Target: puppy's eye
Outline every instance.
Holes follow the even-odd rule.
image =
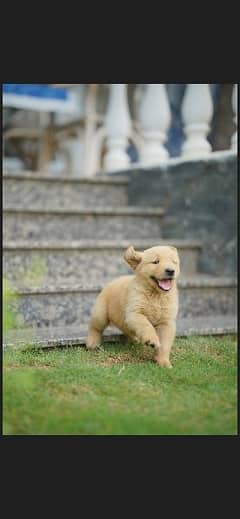
[[[153,264],[158,264],[159,263],[159,259],[156,259],[156,260],[151,263]]]

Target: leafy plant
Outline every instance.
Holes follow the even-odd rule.
[[[12,285],[8,279],[4,278],[3,279],[3,331],[5,335],[8,331],[9,331],[17,327],[17,322],[18,320],[16,311],[13,310],[12,305],[13,302],[16,298],[17,297]]]

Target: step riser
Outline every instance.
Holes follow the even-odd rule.
[[[10,332],[7,336],[3,338],[3,348],[20,347],[24,347],[29,346],[42,348],[63,347],[77,346],[86,344],[87,336],[87,326],[65,327],[60,328],[50,328],[27,329]],[[218,335],[233,334],[237,333],[237,317],[232,315],[227,315],[223,316],[218,316],[210,318],[205,318],[204,323],[201,318],[189,319],[181,319],[177,321],[177,336],[206,335]],[[112,327],[108,327],[104,332],[102,340],[108,343],[117,341],[118,343],[126,341],[126,337],[118,330]]]
[[[67,214],[44,214],[38,213],[34,214],[28,213],[6,213],[3,216],[3,237],[4,241],[21,239],[26,240],[77,240],[90,238],[94,239],[129,239],[154,238],[159,239],[161,236],[161,217],[148,215],[101,215],[91,214],[87,215]]]
[[[68,283],[86,284],[101,285],[119,276],[131,273],[123,259],[123,254],[126,249],[108,250],[92,250],[88,250],[48,251],[44,250],[40,251],[26,250],[7,250],[3,254],[4,275],[10,280],[14,282],[20,282],[32,265],[42,265],[44,270],[41,277],[36,281],[36,285],[43,285],[55,283],[63,284]],[[199,249],[179,249],[181,265],[181,272],[188,274],[196,274]]]
[[[50,326],[59,326],[70,325],[79,326],[87,324],[92,311],[93,305],[99,292],[94,291],[90,292],[58,293],[20,295],[17,302],[12,303],[13,307],[24,320],[25,326],[37,326],[41,327]],[[180,297],[179,314],[179,318],[196,317],[214,315],[222,315],[231,314],[236,315],[237,310],[237,295],[234,287],[215,287],[207,288],[181,288],[179,292]]]
[[[109,205],[123,206],[127,204],[127,184],[92,183],[92,184],[81,182],[57,182],[44,180],[16,179],[5,178],[3,181],[3,208],[11,207],[22,208],[23,204],[27,207],[33,206],[37,209],[48,208],[51,210],[53,208],[78,209],[81,207],[105,207]]]

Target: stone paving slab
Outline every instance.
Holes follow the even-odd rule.
[[[100,206],[104,207],[109,205],[116,204],[116,207],[126,205],[128,201],[128,180],[125,178],[116,178],[103,176],[91,178],[76,178],[68,176],[51,176],[44,174],[35,173],[30,173],[7,174],[3,175],[3,208],[13,207],[17,208],[33,206],[37,209],[47,208],[51,210],[52,208],[79,209],[79,207]]]
[[[82,241],[60,242],[35,242],[31,244],[27,242],[16,241],[3,244],[3,257],[4,275],[12,282],[16,283],[24,278],[33,265],[42,265],[41,285],[56,283],[60,286],[62,283],[77,284],[86,282],[86,275],[89,284],[105,284],[116,277],[127,274],[131,272],[123,258],[124,252],[132,243],[136,250],[143,250],[156,245],[156,240],[146,241],[127,240],[123,241],[91,240],[80,240]],[[158,245],[173,245],[178,248],[181,265],[181,272],[187,274],[193,274],[197,272],[199,254],[201,249],[199,243],[179,241],[179,242],[157,240]]]
[[[60,286],[52,284],[45,287],[37,287],[19,288],[17,291],[17,296],[11,304],[13,308],[22,319],[26,326],[35,326],[43,327],[67,325],[79,326],[88,323],[96,298],[102,288],[98,286],[82,285],[62,285]],[[216,278],[196,276],[183,279],[179,281],[179,318],[190,318],[204,316],[232,314],[237,314],[237,304],[236,281],[228,278]]]
[[[41,348],[68,346],[85,345],[87,334],[87,326],[79,326],[77,327],[51,327],[47,329],[39,329],[19,330],[16,332],[11,332],[3,341],[4,347],[19,347],[29,345],[35,346]],[[233,334],[237,333],[237,317],[232,315],[219,316],[189,319],[181,319],[177,321],[177,336],[181,337],[195,335],[216,335]],[[126,340],[119,330],[110,327],[104,332],[103,341],[107,343]]]
[[[41,210],[31,208],[18,210],[14,208],[8,209],[3,211],[3,240],[8,242],[14,240],[34,241],[49,240],[65,240],[69,241],[74,240],[86,239],[90,237],[98,239],[114,239],[118,240],[127,239],[132,239],[133,235],[136,239],[147,239],[150,235],[153,240],[159,240],[161,237],[161,223],[164,212],[162,208],[149,209],[134,207],[108,207],[101,208],[86,208],[67,210],[63,209]]]
[[[7,179],[20,181],[29,180],[38,181],[42,182],[47,181],[55,183],[71,183],[75,185],[78,184],[89,184],[91,185],[98,184],[127,185],[129,181],[125,175],[114,177],[111,175],[106,175],[102,174],[94,177],[76,177],[68,175],[53,175],[46,172],[21,171],[17,172],[5,171],[3,174],[3,179],[7,181]]]
[[[107,240],[89,239],[66,241],[57,240],[39,241],[32,241],[30,244],[28,241],[18,240],[9,241],[3,244],[3,249],[8,250],[13,250],[17,249],[22,250],[55,250],[82,249],[80,250],[89,249],[114,249],[118,250],[127,248],[132,243],[136,249],[143,250],[158,245],[171,245],[181,249],[201,249],[202,245],[200,241],[196,240],[186,240],[160,239],[156,244],[156,240],[152,239],[146,239],[138,240],[133,238],[130,240]]]

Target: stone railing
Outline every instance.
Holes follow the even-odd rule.
[[[131,167],[129,148],[130,142],[134,147],[137,154],[137,163],[146,166],[151,166],[172,160],[166,145],[169,130],[171,126],[172,116],[166,85],[162,84],[131,85],[137,95],[138,101],[134,111],[129,100],[129,84],[110,84],[105,86],[105,111],[101,114],[97,113],[97,105],[102,92],[98,85],[86,85],[85,131],[75,141],[71,140],[72,158],[77,157],[70,168],[73,173],[79,171],[85,176],[93,176],[97,173],[111,172]],[[181,106],[181,115],[184,137],[179,155],[183,159],[205,157],[212,153],[212,148],[208,138],[214,113],[214,107],[210,84],[187,84]],[[237,84],[233,86],[232,101],[232,109],[234,133],[231,140],[231,149],[237,152]],[[76,154],[72,153],[76,148]]]
[[[58,149],[63,161],[63,169],[76,176],[93,176],[99,173],[106,173],[129,168],[133,160],[143,166],[153,166],[173,160],[169,152],[168,139],[173,127],[172,123],[175,115],[169,97],[169,88],[174,87],[178,89],[180,85],[150,84],[141,85],[115,84],[102,85],[98,84],[72,85],[57,85],[69,88],[76,93],[77,105],[73,123],[71,127],[71,116],[57,113],[55,118]],[[183,98],[180,102],[181,134],[181,141],[174,156],[178,156],[183,159],[208,157],[213,152],[209,137],[214,113],[214,106],[213,97],[211,92],[214,85],[204,84],[188,84],[185,88]],[[232,93],[232,113],[229,118],[233,118],[231,144],[232,151],[237,153],[237,84],[235,84]],[[129,148],[136,154],[132,159]],[[133,104],[132,92],[135,100]]]
[[[169,159],[169,154],[165,145],[167,135],[171,122],[171,113],[165,84],[147,84],[145,88],[139,108],[138,123],[139,160],[142,165],[156,165]],[[211,146],[207,138],[211,128],[211,122],[213,115],[213,101],[208,84],[188,84],[185,93],[181,109],[185,138],[181,151],[182,158],[203,158],[212,152]],[[127,96],[126,84],[110,84],[109,101],[105,121],[107,151],[104,158],[104,171],[112,171],[129,167],[129,157],[126,150],[128,139],[134,136],[134,130],[131,126]],[[237,127],[237,84],[233,88],[232,104],[235,127]],[[237,152],[237,129],[232,137],[232,149]]]

